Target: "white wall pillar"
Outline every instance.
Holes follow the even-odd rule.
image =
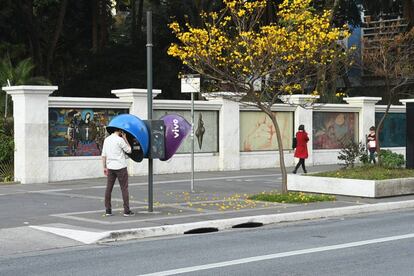
[[[129,88],[131,89],[126,89],[112,90],[111,93],[117,96],[121,100],[123,100],[131,102],[130,113],[131,114],[136,116],[142,120],[146,120],[148,117],[147,92],[147,89]],[[130,175],[140,175],[148,173],[148,162],[145,158],[142,162],[138,163],[131,160],[129,166],[128,171]],[[153,98],[159,94],[162,90],[152,89]]]
[[[231,170],[240,170],[240,111],[239,104],[240,103],[224,99],[219,100],[222,104],[219,115],[219,168],[224,171]]]
[[[13,86],[1,88],[8,94],[12,96],[13,104],[14,130],[15,153],[14,154],[14,168],[15,180],[19,181],[23,184],[32,183],[47,183],[49,179],[49,158],[48,154],[49,150],[48,101],[49,95],[59,88],[56,86]]]
[[[308,147],[308,152],[309,156],[306,162],[309,165],[313,165],[313,134],[312,136],[313,130],[313,111],[311,105],[315,100],[319,98],[319,96],[308,95],[304,94],[296,94],[298,95],[293,95],[282,97],[282,101],[288,104],[296,106],[296,109],[294,113],[294,136],[298,130],[298,128],[302,123],[305,127],[305,130],[308,134],[310,139],[307,145]],[[303,108],[308,105],[310,107]]]
[[[369,133],[369,129],[371,126],[375,126],[375,104],[381,100],[381,97],[349,97],[344,99],[349,105],[358,107],[360,108],[359,115],[359,141],[365,143],[365,136]]]

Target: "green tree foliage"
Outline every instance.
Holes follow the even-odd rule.
[[[49,84],[51,83],[43,77],[33,77],[33,71],[35,66],[30,58],[22,60],[15,65],[13,64],[11,59],[9,55],[7,55],[2,59],[0,59],[0,87],[4,86],[13,85],[27,85],[34,84],[32,85]],[[0,97],[0,114],[4,113],[6,104],[11,107],[11,99],[5,95]]]
[[[150,9],[154,11],[153,19],[154,39],[154,87],[162,89],[167,98],[180,97],[180,83],[177,77],[180,66],[177,61],[166,56],[166,50],[172,40],[172,36],[167,27],[171,13],[183,6],[176,1],[175,10],[169,1],[143,0],[131,0],[115,1],[116,5],[112,6],[113,1],[107,0],[80,0],[76,1],[54,0],[33,1],[29,0],[0,0],[0,36],[2,40],[0,44],[0,57],[9,52],[13,60],[23,60],[30,56],[35,66],[35,75],[43,75],[49,78],[52,83],[59,85],[59,94],[67,96],[91,96],[108,97],[112,96],[110,90],[115,88],[136,87],[146,87],[145,18],[145,11]],[[137,10],[133,19],[131,9],[134,5]],[[134,29],[136,34],[135,41],[131,33]],[[117,15],[111,14],[116,9]]]
[[[48,80],[42,77],[33,77],[33,71],[35,66],[30,58],[27,58],[18,62],[15,66],[13,65],[10,57],[7,55],[2,59],[0,61],[0,85],[7,86],[9,81],[11,85],[19,85],[42,84],[51,84]]]
[[[162,89],[164,98],[181,98],[178,72],[185,70],[177,61],[166,55],[166,49],[175,39],[166,25],[173,19],[181,24],[187,22],[196,27],[200,22],[199,13],[203,10],[207,12],[221,10],[224,2],[217,0],[77,0],[0,0],[0,57],[4,57],[8,52],[13,61],[20,61],[30,57],[35,65],[34,72],[35,76],[44,76],[60,87],[60,95],[92,96],[107,97],[111,96],[110,90],[114,88],[137,87],[146,87],[146,56],[145,52],[146,36],[145,30],[146,24],[145,12],[151,9],[153,13],[154,45],[154,87]],[[362,0],[314,0],[313,5],[316,10],[330,8],[334,9],[333,21],[338,26],[347,23],[354,25],[360,24],[358,5]],[[281,0],[269,1],[263,18],[264,24],[276,21],[275,15]],[[365,1],[369,7],[377,8],[376,1]],[[410,3],[414,0],[399,0],[404,3]]]

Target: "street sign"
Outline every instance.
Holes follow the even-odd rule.
[[[201,83],[201,79],[199,75],[184,75],[181,79],[181,92],[184,93],[196,93],[200,92]]]

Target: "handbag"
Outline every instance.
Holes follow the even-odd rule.
[[[297,139],[294,137],[292,141],[292,149],[295,149],[297,146]]]

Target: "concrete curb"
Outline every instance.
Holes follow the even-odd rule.
[[[235,225],[246,223],[261,223],[265,225],[283,222],[291,222],[341,216],[384,211],[389,211],[414,207],[414,200],[405,201],[381,203],[344,207],[333,208],[277,214],[243,217],[228,219],[211,220],[199,222],[180,224],[152,227],[120,230],[106,232],[105,236],[96,241],[98,243],[121,241],[154,237],[158,237],[172,235],[181,235],[190,230],[202,228],[216,228],[219,230],[231,229]]]

